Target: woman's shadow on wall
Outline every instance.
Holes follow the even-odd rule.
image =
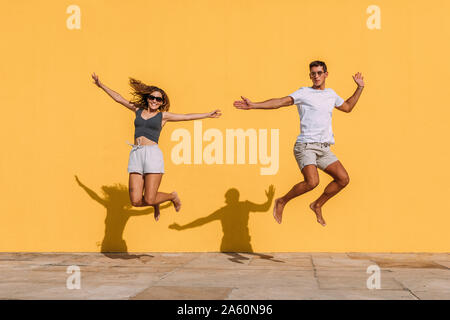
[[[220,251],[230,256],[229,260],[238,263],[243,263],[239,260],[248,260],[250,259],[238,253],[245,253],[255,255],[263,259],[267,259],[277,262],[284,262],[274,259],[270,255],[255,253],[251,245],[251,239],[248,226],[250,212],[264,212],[269,211],[275,192],[272,184],[265,193],[267,197],[267,201],[262,204],[258,204],[248,201],[239,201],[239,191],[234,188],[230,188],[225,194],[225,200],[226,206],[219,209],[208,216],[197,219],[187,224],[182,226],[176,223],[170,225],[169,229],[182,230],[198,227],[217,220],[221,222],[223,234]]]
[[[128,253],[127,245],[123,237],[123,233],[126,225],[130,217],[135,216],[139,216],[154,213],[153,207],[148,208],[141,210],[132,209],[129,199],[128,188],[122,184],[117,184],[109,186],[104,185],[101,188],[103,192],[103,197],[100,196],[81,182],[75,174],[75,178],[79,186],[94,200],[106,208],[105,229],[105,234],[101,244],[101,253],[110,258],[117,259],[139,259],[143,257],[154,257],[150,255],[137,255]],[[161,210],[170,206],[170,203],[160,207]]]

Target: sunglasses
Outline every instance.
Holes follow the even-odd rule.
[[[156,100],[158,102],[163,102],[163,98],[162,97],[158,97],[151,95],[149,95],[148,98],[150,100]]]
[[[310,76],[313,77],[317,74],[319,77],[326,72],[320,71],[316,72],[310,72]]]

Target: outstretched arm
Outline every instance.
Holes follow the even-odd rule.
[[[185,121],[201,119],[208,118],[217,118],[221,116],[221,111],[219,110],[215,110],[213,111],[208,113],[204,113],[180,114],[176,114],[168,112],[163,112],[163,120],[170,121]]]
[[[274,186],[270,184],[269,188],[265,193],[267,197],[267,201],[263,204],[257,204],[247,201],[250,207],[249,208],[251,212],[266,212],[270,207],[271,206],[275,191]]]
[[[248,110],[251,109],[277,109],[281,107],[284,107],[289,106],[294,104],[294,101],[292,97],[288,96],[281,98],[277,98],[271,99],[261,102],[253,102],[248,99],[248,98],[241,96],[242,100],[236,101],[232,104],[238,109]]]
[[[220,218],[220,210],[222,209],[217,210],[217,211],[206,217],[204,217],[194,220],[194,221],[183,226],[181,226],[176,223],[169,225],[169,229],[182,230],[198,227],[215,220],[219,220]]]
[[[82,183],[81,182],[75,174],[75,178],[80,187],[82,187],[91,198],[106,207],[106,201],[99,196],[92,190],[90,189]]]
[[[138,109],[135,105],[124,98],[118,93],[107,87],[107,86],[100,82],[97,75],[93,72],[92,77],[94,81],[93,83],[103,90],[115,101],[123,105],[129,109],[134,112]]]
[[[337,107],[336,108],[341,111],[348,113],[352,111],[352,110],[355,106],[363,90],[364,86],[364,82],[362,74],[358,72],[358,73],[353,76],[352,76],[354,80],[357,85],[357,88],[352,96],[345,101],[341,106]]]

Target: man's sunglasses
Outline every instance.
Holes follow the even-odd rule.
[[[317,74],[319,77],[326,72],[320,71],[316,72],[310,72],[310,76],[313,77]]]
[[[152,100],[156,100],[158,102],[163,102],[163,98],[162,97],[158,97],[151,95],[150,96],[149,94],[148,99]]]

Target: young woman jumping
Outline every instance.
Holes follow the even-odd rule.
[[[121,104],[136,114],[134,122],[135,127],[134,142],[129,157],[128,167],[129,177],[129,193],[131,204],[136,207],[153,206],[155,210],[154,217],[157,222],[160,215],[159,204],[170,200],[174,205],[176,211],[180,211],[181,203],[177,193],[178,192],[166,193],[158,191],[164,171],[164,165],[162,152],[158,146],[158,142],[161,130],[167,121],[181,121],[194,120],[208,118],[217,118],[221,116],[220,110],[215,110],[209,113],[193,114],[176,114],[168,112],[170,105],[169,99],[166,93],[161,89],[155,86],[149,86],[138,80],[130,78],[130,85],[133,90],[133,101],[128,101],[116,92],[110,89],[101,83],[97,75],[93,72],[92,77],[95,84],[106,92],[113,100]]]

